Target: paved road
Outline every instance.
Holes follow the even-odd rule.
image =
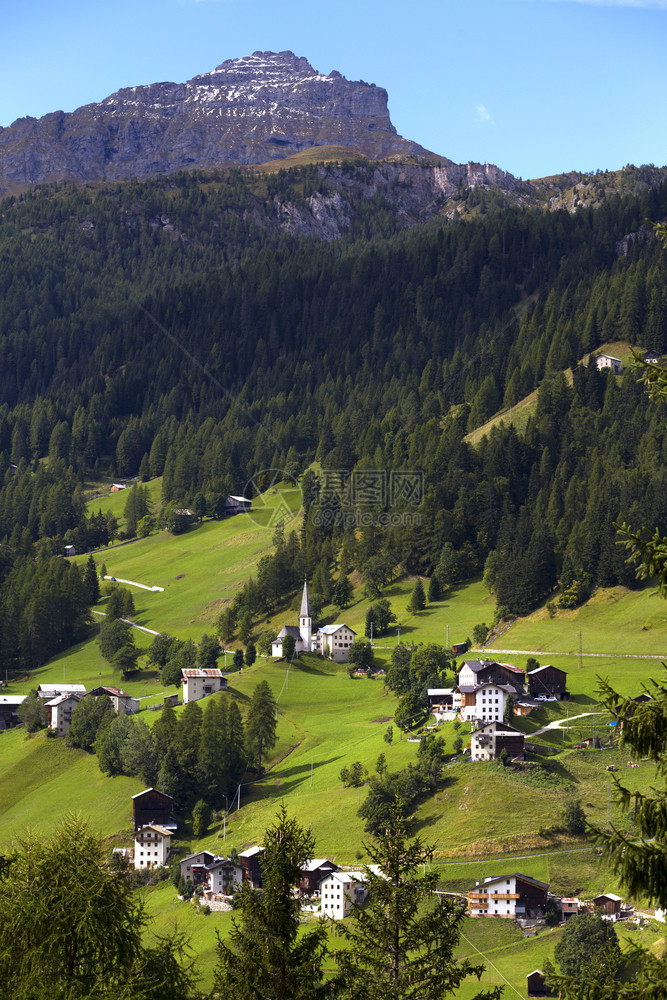
[[[579,656],[578,651],[561,651],[559,652],[538,650],[500,649],[489,647],[471,648],[470,652],[477,652],[490,654],[538,656],[544,657],[547,656]],[[624,658],[641,659],[667,660],[667,653],[661,655],[649,654],[633,654],[589,652],[582,652],[580,656],[585,657],[616,659]]]

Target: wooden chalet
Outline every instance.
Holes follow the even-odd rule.
[[[339,870],[339,866],[327,859],[312,859],[301,865],[301,875],[298,888],[303,895],[312,895],[319,892],[321,881],[333,873]]]
[[[569,697],[566,687],[567,683],[567,676],[566,672],[551,665],[545,665],[528,672],[527,679],[529,694],[533,697],[537,696],[556,697],[561,701]]]
[[[0,730],[9,729],[14,727],[19,724],[18,709],[25,699],[26,695],[8,695],[0,694]]]
[[[598,909],[603,911],[603,915],[611,917],[616,921],[620,918],[622,898],[614,893],[606,893],[598,896],[593,899],[593,905]]]
[[[172,816],[173,801],[172,797],[152,787],[132,796],[134,831],[139,830],[146,826],[156,824],[166,829],[175,830],[177,825]]]
[[[241,864],[242,876],[243,882],[249,883],[252,888],[263,888],[264,872],[262,864],[262,856],[264,852],[264,848],[260,846],[254,846],[239,854],[239,859]]]

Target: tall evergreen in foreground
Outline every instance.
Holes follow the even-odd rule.
[[[314,856],[315,848],[312,834],[301,827],[295,819],[289,819],[284,804],[278,812],[275,823],[265,832],[262,862],[264,873],[264,892],[260,893],[244,885],[237,895],[240,921],[235,920],[228,941],[218,940],[218,961],[212,1000],[226,1000],[232,996],[235,1000],[316,1000],[327,992],[322,965],[326,952],[327,930],[322,922],[313,929],[299,935],[300,900],[292,893],[301,876],[301,864]]]
[[[368,906],[354,910],[351,920],[340,924],[340,929],[350,946],[335,955],[339,968],[338,984],[344,995],[360,1000],[436,1000],[451,995],[469,975],[481,976],[485,966],[472,964],[469,960],[457,961],[453,955],[461,934],[464,910],[449,899],[433,896],[438,880],[437,872],[421,872],[432,859],[433,848],[425,845],[419,837],[410,840],[409,826],[403,817],[400,802],[395,800],[391,828],[378,836],[375,842],[365,845],[371,864],[379,866],[380,872],[368,866],[364,868],[370,893]],[[477,993],[476,1000],[500,998],[502,988]]]

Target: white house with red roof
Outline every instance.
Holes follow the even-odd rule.
[[[219,668],[182,668],[183,700],[184,704],[204,698],[227,688],[227,680]]]

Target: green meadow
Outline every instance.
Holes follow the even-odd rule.
[[[606,742],[615,732],[609,715],[597,703],[598,676],[605,676],[624,694],[635,694],[662,670],[659,658],[667,649],[667,608],[648,588],[637,591],[598,591],[584,608],[550,617],[545,609],[515,623],[485,653],[524,667],[528,654],[567,670],[571,701],[545,704],[514,724],[530,737],[531,759],[542,767],[521,771],[451,759],[438,791],[418,806],[414,830],[435,847],[434,860],[443,890],[463,893],[482,875],[521,871],[549,883],[558,893],[588,895],[620,887],[584,839],[570,836],[560,828],[563,797],[571,792],[581,799],[589,821],[601,826],[626,822],[614,797],[609,765],[615,765],[629,788],[644,788],[655,782],[655,767],[644,760],[634,769],[618,748],[574,749],[574,744],[596,733]],[[346,667],[307,654],[292,664],[259,659],[253,667],[229,675],[229,693],[244,713],[256,684],[267,679],[278,701],[278,741],[264,776],[241,787],[240,810],[232,803],[226,823],[216,824],[197,842],[186,820],[173,841],[180,854],[204,847],[221,854],[257,843],[282,801],[315,835],[318,854],[348,865],[366,860],[365,835],[357,812],[368,788],[343,788],[339,771],[359,760],[371,776],[381,752],[392,771],[416,760],[417,745],[394,728],[391,746],[384,740],[397,703],[381,677],[349,679]],[[261,557],[272,550],[272,516],[284,518],[286,530],[298,529],[301,515],[294,505],[285,509],[279,491],[267,496],[262,522],[245,514],[220,522],[207,520],[180,536],[160,533],[94,554],[110,575],[165,589],[160,593],[133,587],[137,625],[195,640],[214,629],[220,610],[255,571]],[[22,729],[0,734],[0,846],[32,827],[48,833],[65,813],[76,809],[111,843],[130,843],[130,796],[141,789],[134,779],[102,776],[95,757],[41,734],[28,739]],[[401,643],[458,643],[469,637],[476,623],[492,623],[496,604],[479,579],[454,590],[416,615],[407,610],[415,579],[399,578],[384,589],[398,620],[388,636],[375,640],[376,664],[385,667],[400,637]],[[124,680],[100,657],[94,626],[88,639],[7,687],[9,693],[26,692],[42,681],[121,685],[148,709],[170,692],[142,655],[139,672]],[[558,931],[523,940],[512,925],[499,921],[467,921],[460,955],[478,948],[488,957],[492,985],[506,977],[515,989],[525,990],[525,975],[552,954]],[[169,881],[143,891],[148,913],[156,919],[151,933],[170,933],[176,925],[190,935],[205,985],[210,985],[215,955],[216,930],[227,933],[229,914],[200,915],[191,905],[179,902]],[[324,608],[325,621],[343,620],[362,636],[368,602],[357,579],[352,604],[340,614],[332,607]],[[256,631],[275,630],[296,620],[300,595]],[[117,494],[90,504],[121,516],[126,496]],[[440,727],[449,752],[456,734],[451,722]],[[137,630],[137,646],[145,654],[153,637]],[[565,728],[532,735],[552,721],[565,720]],[[472,982],[458,992],[462,1000],[475,995]],[[141,715],[151,725],[158,713],[147,711]],[[148,486],[159,497],[158,480]],[[106,597],[94,609],[103,613]]]

